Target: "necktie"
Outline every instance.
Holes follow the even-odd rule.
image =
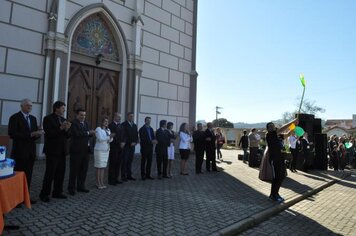
[[[84,127],[84,123],[82,122],[80,122],[82,130]]]
[[[29,115],[26,115],[26,119],[28,126],[28,127],[31,131],[31,123],[29,117]]]

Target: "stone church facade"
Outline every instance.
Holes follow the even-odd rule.
[[[0,134],[4,136],[10,115],[18,111],[22,98],[30,98],[33,102],[33,113],[40,122],[45,115],[51,113],[51,106],[54,101],[61,100],[67,104],[67,119],[73,119],[75,109],[82,108],[87,110],[89,123],[95,127],[104,115],[112,117],[113,112],[118,111],[123,115],[130,110],[136,114],[136,122],[140,126],[146,116],[152,117],[152,125],[155,129],[162,118],[174,122],[175,128],[184,122],[195,123],[197,74],[195,66],[196,50],[197,0],[0,0],[0,113],[1,129]]]

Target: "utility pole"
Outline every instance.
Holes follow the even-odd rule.
[[[222,109],[222,107],[216,106],[216,120],[218,128],[220,124],[219,125],[218,116],[218,115],[222,113],[218,110],[221,109]]]

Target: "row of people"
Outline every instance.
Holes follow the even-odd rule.
[[[108,164],[108,184],[115,185],[130,180],[135,180],[131,168],[136,146],[140,142],[141,164],[141,180],[152,179],[151,170],[152,158],[155,145],[158,178],[171,178],[172,161],[174,160],[174,144],[176,136],[173,130],[173,123],[161,119],[159,128],[155,133],[151,125],[151,117],[145,117],[145,123],[139,130],[134,122],[134,114],[131,112],[127,114],[126,121],[122,123],[119,113],[114,114],[113,120],[110,124],[108,118],[103,119],[100,126],[92,131],[86,121],[86,110],[77,110],[75,119],[71,122],[67,121],[64,117],[66,105],[60,101],[53,103],[53,112],[43,118],[43,129],[38,127],[36,117],[30,114],[32,110],[32,101],[25,98],[21,103],[21,110],[10,117],[8,133],[13,140],[13,144],[11,156],[16,160],[15,171],[25,171],[29,188],[31,186],[32,172],[36,155],[36,146],[35,142],[44,133],[44,147],[43,151],[46,156],[46,167],[39,199],[45,202],[49,202],[51,191],[53,198],[68,198],[63,193],[63,184],[65,173],[67,149],[67,141],[69,141],[70,168],[69,172],[68,191],[69,195],[75,195],[76,191],[85,193],[89,192],[85,185],[89,161],[90,145],[90,138],[95,136],[94,159],[94,166],[96,170],[96,184],[99,189],[106,188],[104,181],[105,170]],[[197,129],[191,134],[187,123],[183,123],[179,129],[179,150],[181,158],[181,167],[180,172],[183,176],[188,174],[187,163],[190,154],[191,142],[193,142],[196,156],[196,174],[202,173],[202,166],[204,154],[206,151],[206,171],[218,171],[215,163],[216,139],[212,123],[208,123],[208,128],[204,131],[201,123],[197,125]]]

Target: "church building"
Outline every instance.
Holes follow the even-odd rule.
[[[111,119],[114,112],[118,111],[124,117],[127,112],[134,112],[135,120],[139,127],[144,123],[144,117],[148,116],[152,117],[152,127],[157,128],[160,120],[165,119],[175,124],[175,130],[183,121],[194,125],[196,116],[196,91],[197,87],[196,56],[197,0],[0,0],[0,118],[1,124],[0,135],[6,135],[9,117],[20,109],[21,99],[28,98],[33,102],[33,114],[40,123],[44,116],[52,112],[52,104],[59,99],[67,104],[67,116],[69,120],[73,119],[76,108],[84,108],[87,112],[87,119],[93,128],[97,127],[102,117],[107,116]]]

